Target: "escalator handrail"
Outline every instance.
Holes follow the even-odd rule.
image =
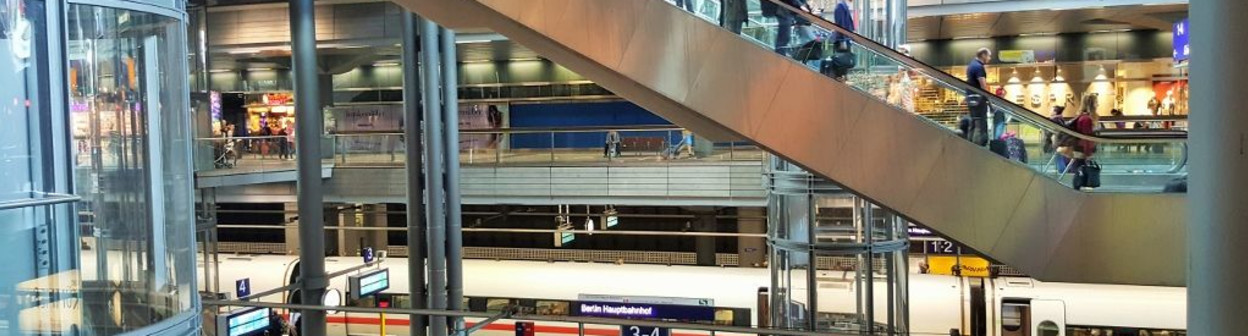
[[[1186,142],[1187,134],[1159,137],[1109,136],[1087,135],[1072,130],[1041,115],[972,85],[956,77],[918,60],[905,55],[898,51],[844,28],[821,17],[792,6],[780,0],[758,0],[772,2],[781,9],[796,13],[809,22],[822,28],[836,32],[847,37],[856,44],[899,63],[909,66],[912,70],[919,71],[944,85],[965,91],[971,91],[987,98],[990,106],[1005,107],[1010,115],[1024,119],[1033,124],[1040,124],[1048,132],[1065,134],[1079,139],[1101,143],[1117,144],[1165,143]]]

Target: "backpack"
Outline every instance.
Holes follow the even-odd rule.
[[[1028,163],[1028,159],[1025,144],[1022,140],[1016,137],[1013,137],[1006,139],[1006,145],[1009,158],[1024,163]]]

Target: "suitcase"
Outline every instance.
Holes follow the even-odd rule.
[[[998,139],[994,139],[988,142],[989,148],[992,152],[997,154],[1005,158],[1009,158],[1008,147],[1006,141]]]

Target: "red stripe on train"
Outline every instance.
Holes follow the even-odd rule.
[[[368,317],[345,317],[331,316],[326,318],[328,323],[345,324],[354,325],[358,324],[365,325],[380,325],[380,318]],[[551,326],[535,325],[535,332],[540,333],[567,334],[576,335],[580,334],[577,328],[573,327]],[[585,328],[583,335],[602,336],[621,336],[620,331],[616,329]],[[513,324],[499,323],[492,323],[483,328],[484,330],[505,331],[514,331],[515,328]],[[411,325],[407,319],[387,319],[386,326],[406,326]],[[672,333],[671,336],[705,336],[705,334],[679,333]],[[467,322],[467,326],[472,326],[476,323]]]

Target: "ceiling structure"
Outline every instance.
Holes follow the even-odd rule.
[[[991,13],[976,13],[921,17],[911,17],[908,21],[908,40],[913,41],[965,38],[977,38],[1036,34],[1079,33],[1109,31],[1142,30],[1170,30],[1173,24],[1187,16],[1188,4],[1176,5],[1135,5],[1099,8],[1091,8],[1060,10],[1041,10]]]
[[[1187,16],[1188,4],[1168,4],[1164,5],[1134,5],[1094,8],[956,14],[910,18],[908,22],[908,35],[911,42],[929,40],[994,37],[1039,34],[1074,33],[1135,30],[1169,30],[1172,24]],[[334,73],[369,64],[398,62],[401,55],[400,46],[389,40],[363,43],[324,43],[318,48],[323,71]],[[498,62],[512,60],[528,60],[540,58],[537,53],[502,36],[483,29],[458,31],[458,59],[462,62]],[[272,69],[289,69],[289,46],[278,46],[246,46],[213,48],[210,68],[215,70]],[[264,3],[258,6],[281,6],[273,0],[209,0],[212,7]],[[373,0],[333,0],[324,3],[376,2]]]

